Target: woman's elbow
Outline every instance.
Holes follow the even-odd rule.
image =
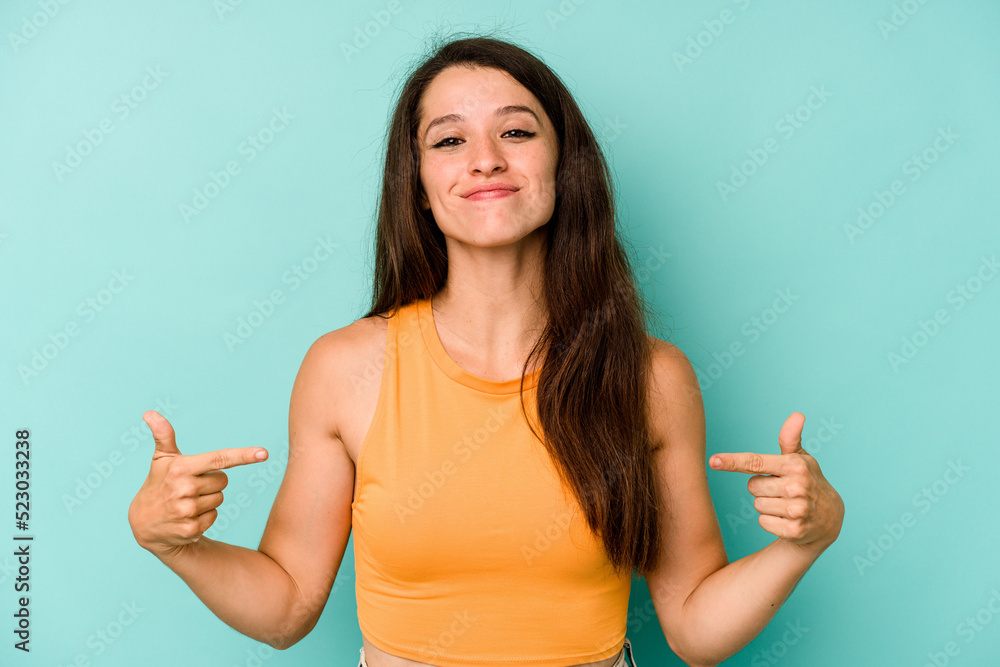
[[[262,641],[276,650],[285,650],[295,645],[312,631],[318,621],[318,617],[309,617],[311,618],[284,622],[278,630],[264,637]]]
[[[666,636],[668,645],[677,657],[689,667],[717,667],[724,659],[717,660],[697,655],[697,652],[690,650],[690,647],[686,647],[680,644],[676,638]]]

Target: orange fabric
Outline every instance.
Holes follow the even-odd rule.
[[[391,654],[443,667],[493,664],[559,667],[602,660],[622,650],[632,575],[617,576],[572,494],[564,487],[545,448],[528,430],[518,395],[520,377],[497,383],[466,372],[446,354],[436,331],[429,298],[408,304],[390,318],[377,410],[361,448],[357,469],[359,489],[352,508],[358,622],[370,642]],[[540,434],[534,400],[539,370],[525,376],[525,408]]]

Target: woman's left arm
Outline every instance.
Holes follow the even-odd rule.
[[[663,553],[657,570],[645,578],[666,640],[679,657],[693,667],[713,667],[739,651],[763,630],[815,560],[838,537],[844,516],[844,502],[822,474],[817,461],[801,448],[801,432],[805,417],[796,411],[786,421],[779,434],[780,455],[745,453],[713,455],[711,463],[716,470],[751,473],[748,488],[754,496],[761,527],[779,537],[765,548],[729,564],[708,489],[705,467],[705,422],[700,390],[690,362],[675,346],[656,340],[654,359],[653,429],[664,444],[658,455],[657,466],[664,510]]]

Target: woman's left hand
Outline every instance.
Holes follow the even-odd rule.
[[[805,548],[823,550],[835,541],[840,532],[844,514],[844,505],[840,496],[823,475],[817,461],[801,447],[801,433],[806,416],[795,411],[785,422],[779,433],[780,454],[734,453],[715,454],[710,459],[710,466],[716,470],[748,473],[753,475],[748,482],[748,490],[755,496],[754,507],[760,514],[759,523],[766,530],[783,540]]]

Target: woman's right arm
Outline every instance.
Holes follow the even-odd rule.
[[[260,543],[256,550],[224,543],[202,536],[215,520],[227,479],[222,469],[257,462],[258,447],[234,448],[185,456],[178,451],[173,429],[164,417],[150,410],[143,415],[156,443],[150,473],[129,507],[129,521],[137,541],[177,574],[220,619],[243,634],[282,650],[294,644],[314,628],[329,596],[350,535],[355,466],[338,436],[333,408],[351,395],[344,390],[350,340],[356,336],[346,327],[319,338],[306,353],[293,386],[289,411],[289,458]]]

